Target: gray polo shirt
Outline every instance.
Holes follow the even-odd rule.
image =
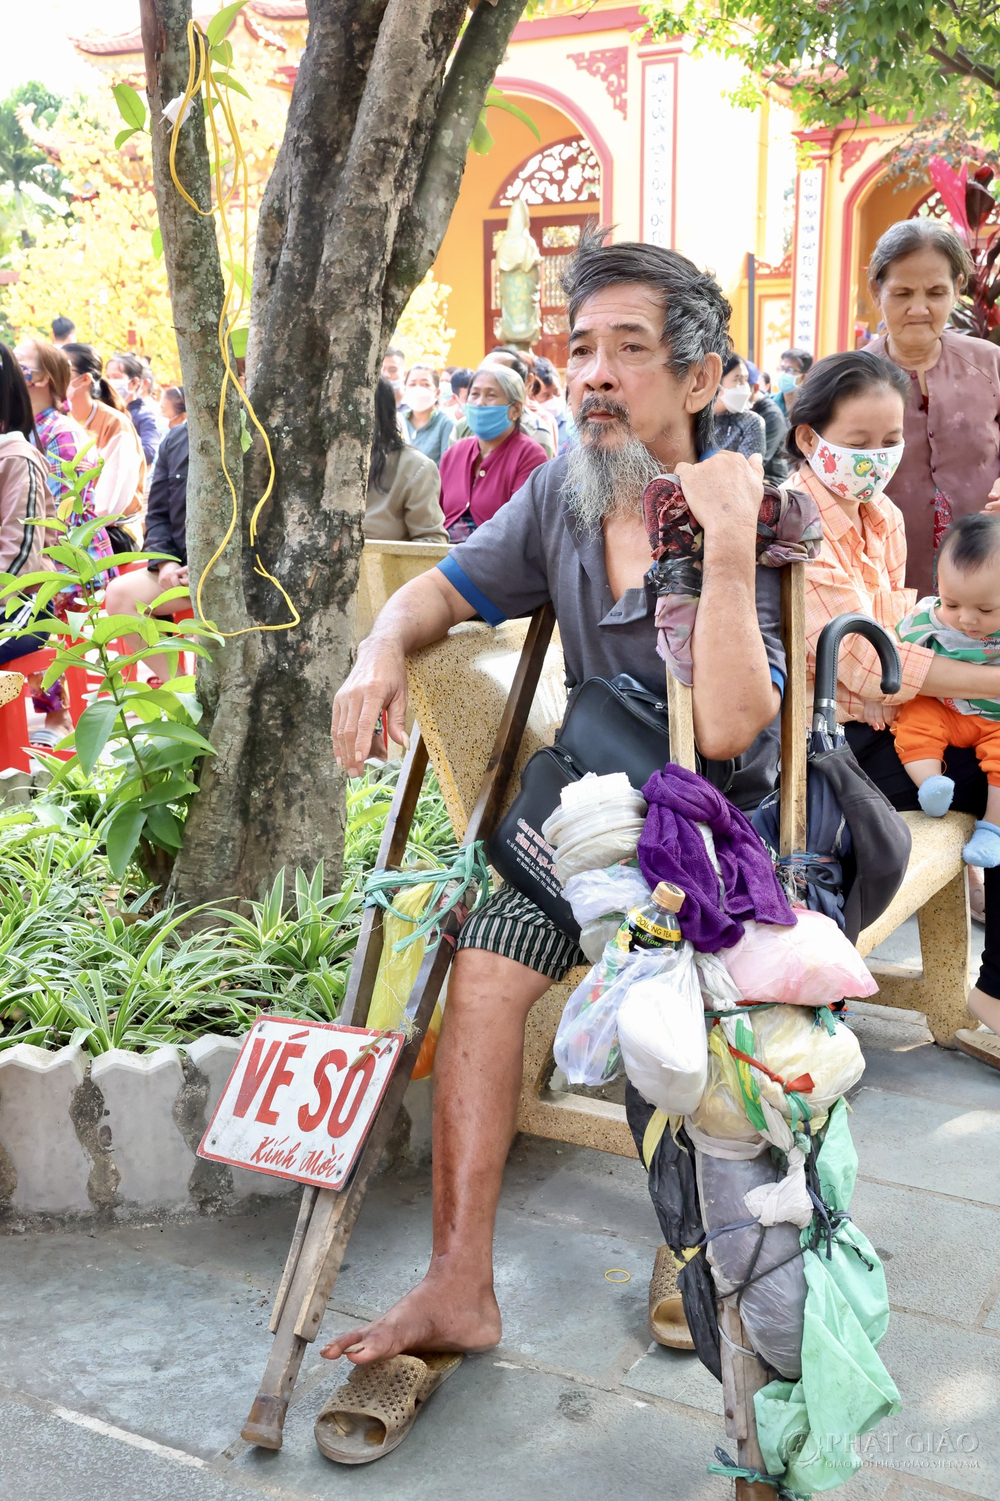
[[[605,567],[603,535],[583,532],[563,492],[567,462],[564,456],[540,466],[504,506],[437,565],[449,581],[486,622],[495,626],[510,618],[527,615],[551,600],[558,620],[569,692],[590,677],[612,678],[626,672],[658,695],[664,688],[665,664],[656,652],[655,591],[649,583],[627,590],[616,603],[612,595]],[[774,787],[779,749],[779,722],[777,716],[739,759],[730,797],[743,811],[752,810]],[[780,578],[777,570],[758,567],[756,585],[757,614],[773,681],[783,690],[785,678],[785,656],[780,636]]]

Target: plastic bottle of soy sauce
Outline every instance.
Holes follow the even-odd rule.
[[[685,893],[673,884],[665,881],[658,883],[652,892],[650,901],[629,911],[618,930],[615,941],[620,950],[628,952],[680,947],[683,938],[676,914],[685,899]]]

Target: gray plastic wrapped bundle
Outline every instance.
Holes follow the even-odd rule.
[[[696,1151],[696,1174],[704,1226],[708,1233],[737,1223],[743,1226],[709,1238],[706,1251],[720,1297],[753,1278],[740,1297],[739,1308],[746,1336],[762,1359],[783,1377],[794,1380],[801,1376],[801,1353],[806,1287],[798,1226],[785,1222],[764,1228],[750,1217],[743,1197],[751,1190],[776,1183],[782,1174],[773,1161],[771,1151],[765,1147],[757,1157],[741,1160],[713,1156],[701,1149]]]

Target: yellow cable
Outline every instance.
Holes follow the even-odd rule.
[[[199,621],[206,623],[201,603],[204,584],[234,535],[239,517],[239,499],[227,464],[224,420],[228,387],[232,385],[264,443],[269,467],[268,482],[250,517],[249,532],[251,545],[255,544],[260,513],[273,492],[276,473],[269,437],[230,364],[228,332],[242,313],[246,299],[249,192],[249,172],[229,97],[228,83],[221,91],[210,67],[210,55],[206,34],[194,19],[188,22],[189,69],[188,82],[171,136],[169,164],[172,181],[184,200],[202,217],[210,217],[218,212],[227,252],[229,271],[225,281],[225,293],[218,326],[218,340],[225,371],[220,394],[218,425],[221,464],[232,499],[232,515],[224,537],[199,578],[195,602]],[[177,139],[181,124],[203,86],[213,143],[216,204],[203,210],[179,181],[176,166]],[[235,277],[233,273],[234,253],[226,210],[236,194],[238,172],[243,190],[243,242],[238,306],[230,316]],[[218,632],[227,639],[256,631],[275,631],[295,628],[302,619],[280,581],[266,569],[255,550],[255,573],[273,583],[287,605],[294,619],[284,623],[250,626],[234,632]],[[215,119],[215,103],[219,105],[232,142],[234,171],[231,189],[225,190],[219,134]]]

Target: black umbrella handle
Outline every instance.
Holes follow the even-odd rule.
[[[896,642],[886,629],[870,617],[857,613],[844,613],[830,620],[820,633],[816,654],[813,730],[826,730],[832,735],[836,733],[836,701],[838,677],[839,651],[844,638],[850,635],[861,635],[873,645],[879,657],[881,666],[881,693],[886,696],[898,693],[902,682],[902,665]]]

